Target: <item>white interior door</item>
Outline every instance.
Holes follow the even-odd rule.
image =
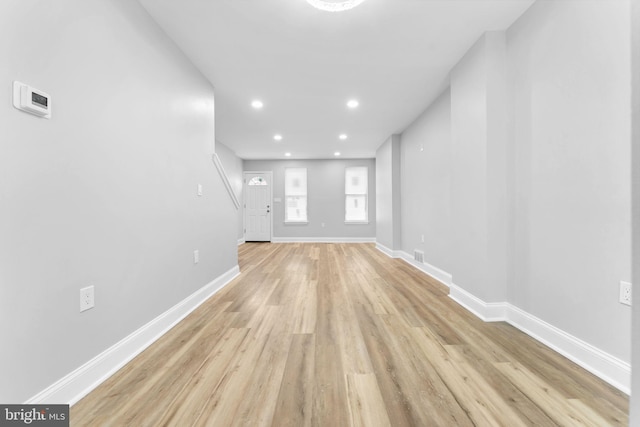
[[[271,172],[244,172],[244,207],[245,229],[245,241],[271,241],[271,213],[272,209],[271,192]]]

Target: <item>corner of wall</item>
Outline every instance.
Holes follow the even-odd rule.
[[[632,91],[632,270],[632,281],[640,285],[640,0],[631,0],[631,48],[632,55],[631,59]],[[640,303],[636,302],[632,307],[632,326],[631,330],[632,354],[632,365],[636,368],[632,375],[630,407],[630,426],[640,425]]]

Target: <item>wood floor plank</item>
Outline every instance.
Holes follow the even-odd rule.
[[[104,383],[71,408],[71,425],[76,426],[307,426],[536,426],[575,425],[622,426],[628,424],[628,396],[506,323],[484,323],[448,297],[448,288],[401,260],[388,258],[371,244],[309,243],[277,244],[247,243],[238,247],[241,274]]]
[[[529,426],[542,427],[551,427],[557,425],[544,411],[533,402],[504,375],[496,368],[495,364],[500,362],[495,361],[488,352],[479,354],[474,347],[465,345],[463,346],[446,346],[447,353],[451,355],[456,362],[469,364],[490,386],[493,391],[503,398],[504,402],[509,405],[512,409],[518,413],[518,417]],[[489,357],[484,357],[484,355],[489,355]]]
[[[389,419],[377,382],[375,374],[365,374],[349,373],[347,376],[347,395],[351,416],[351,425],[355,427],[387,427],[392,425]]]
[[[365,309],[361,306],[356,306],[356,311],[359,323],[365,332],[363,336],[385,405],[389,418],[398,426],[420,425],[417,422],[418,418],[415,414],[415,409],[409,404],[404,395],[410,391],[402,382],[397,373],[396,357],[391,344],[386,338],[386,332],[380,324],[379,316],[373,312]]]
[[[315,343],[315,334],[294,334],[287,357],[286,365],[273,419],[273,425],[295,427],[306,427],[311,426],[314,394],[314,389]]]
[[[333,305],[337,308],[336,313],[336,334],[335,338],[340,349],[340,354],[342,358],[342,366],[344,374],[357,373],[364,374],[373,372],[372,366],[353,305],[349,296],[349,290],[344,286],[357,286],[354,280],[349,280],[342,285],[333,296]]]
[[[189,359],[193,362],[198,361],[198,351],[205,353],[201,340],[205,333],[215,336],[222,333],[226,325],[232,323],[235,315],[223,312],[228,303],[221,303],[219,312],[206,304],[201,305],[202,309],[189,316],[166,334],[161,341],[154,343],[153,348],[144,351],[83,399],[71,408],[71,417],[76,425],[106,425],[111,421],[118,425],[125,425],[121,420],[129,416],[128,410],[135,414],[135,404],[145,400],[150,390],[157,389],[159,381],[166,387],[174,381],[180,381],[181,377],[176,377],[175,373],[182,372],[189,363],[175,358],[169,360],[165,357],[156,356],[171,354],[177,349],[178,355]],[[189,349],[192,345],[197,346],[194,354],[189,354]],[[161,372],[170,372],[170,376],[162,377]],[[176,369],[171,368],[177,364]]]
[[[242,342],[235,358],[224,373],[215,390],[203,400],[203,408],[198,419],[194,422],[193,426],[211,426],[238,425],[238,409],[244,398],[244,391],[252,382],[251,375],[260,355],[265,349],[269,336],[255,334],[252,330]]]
[[[175,397],[169,405],[167,410],[159,420],[158,425],[171,425],[175,426],[192,425],[201,415],[203,409],[202,405],[203,397],[209,396],[217,387],[224,373],[235,356],[236,351],[249,332],[248,329],[234,329],[228,329],[225,335],[217,344],[198,371]]]
[[[316,329],[316,350],[315,355],[313,416],[312,425],[316,426],[339,425],[349,425],[349,412],[346,395],[345,375],[343,370],[340,349],[336,341],[338,331],[337,314],[333,296],[337,291],[338,286],[336,282],[330,279],[335,276],[335,266],[329,262],[329,252],[332,245],[322,245],[320,249],[320,255],[319,269],[326,273],[319,278],[317,289],[317,300],[318,298]]]
[[[135,393],[130,390],[123,390],[129,400],[119,408],[118,413],[126,425],[156,425],[156,420],[162,415],[162,411],[155,410],[151,413],[146,413],[139,411],[139,405],[144,405],[149,396],[153,396],[158,409],[168,407],[178,391],[182,389],[189,380],[201,366],[204,359],[210,354],[212,349],[224,333],[226,326],[233,321],[233,314],[227,314],[223,317],[225,323],[210,323],[188,344],[177,348],[172,353],[164,356],[166,363],[151,375]]]
[[[378,314],[393,314],[398,315],[399,313],[396,307],[388,297],[383,288],[387,285],[382,278],[376,277],[372,278],[365,276],[362,274],[356,274],[355,279],[358,286],[363,289],[363,298],[360,302],[364,303],[368,302],[373,313]]]
[[[282,382],[289,350],[293,336],[290,332],[292,328],[290,323],[281,321],[275,324],[267,337],[267,341],[264,346],[254,364],[247,373],[244,390],[240,394],[242,398],[237,410],[234,422],[240,425],[255,426],[270,426],[276,409],[277,399]]]
[[[316,280],[303,280],[299,285],[294,307],[294,316],[293,325],[294,325],[292,333],[297,334],[310,334],[314,333],[316,329],[317,313],[317,287],[318,285]]]
[[[607,421],[605,425],[618,426],[627,426],[627,414],[621,410],[621,408],[616,407],[609,401],[600,397],[593,397],[595,398],[581,399],[580,402],[595,412],[601,417]]]
[[[574,404],[570,404],[570,399],[566,399],[558,390],[551,386],[522,365],[507,362],[496,364],[499,369],[534,402],[540,406],[546,409],[547,413],[558,425],[585,426],[604,426],[608,425],[600,415],[595,419],[591,418],[594,414],[592,411],[586,412],[581,408]]]
[[[605,398],[628,413],[628,396],[586,371],[576,364],[570,362],[563,356],[537,341],[533,340],[509,324],[499,323],[493,328],[487,329],[486,334],[509,354],[516,359],[525,363],[528,368],[546,381],[555,385],[565,398],[572,398],[587,399],[594,395]]]
[[[374,366],[374,370],[386,404],[390,419],[397,425],[444,425],[469,426],[473,424],[465,411],[459,404],[432,364],[419,352],[411,347],[411,338],[406,335],[409,328],[399,317],[391,315],[378,316],[360,310],[360,320],[369,332],[365,337]]]
[[[594,426],[603,426],[612,425],[609,421],[600,415],[592,406],[588,405],[585,401],[578,399],[569,399],[568,401],[570,406],[572,406],[576,411],[582,415],[585,420]]]

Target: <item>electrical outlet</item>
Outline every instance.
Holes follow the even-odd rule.
[[[197,194],[198,196],[202,196],[203,194],[203,188],[202,184],[198,184],[197,187]]]
[[[94,286],[91,286],[80,289],[80,313],[94,307]]]
[[[425,243],[425,238],[423,233],[421,236],[421,243]]]
[[[194,264],[198,264],[199,262],[199,250],[194,250],[193,257],[194,255]]]
[[[632,302],[632,284],[628,282],[621,281],[620,283],[619,300],[620,303],[625,304],[631,306]]]

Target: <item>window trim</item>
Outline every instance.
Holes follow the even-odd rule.
[[[286,167],[284,177],[284,224],[296,224],[303,225],[309,223],[308,198],[309,200],[308,189],[308,169],[305,167]],[[305,191],[304,196],[298,195],[287,195],[287,171],[292,169],[303,170],[305,171]],[[305,219],[291,219],[287,218],[288,210],[288,197],[305,197]]]
[[[369,224],[369,166],[349,166],[345,167],[344,184],[344,224],[349,225],[357,225],[359,224],[364,225]],[[364,176],[366,177],[367,184],[365,188],[366,192],[363,194],[347,193],[347,181],[348,173],[349,169],[365,169],[366,172]],[[364,196],[365,200],[365,219],[348,220],[346,217],[347,213],[347,198],[350,196]]]

